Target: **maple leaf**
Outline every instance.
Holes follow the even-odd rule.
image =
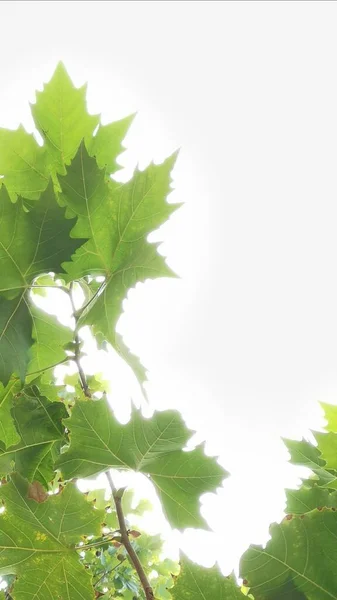
[[[91,476],[111,468],[130,469],[149,475],[161,500],[164,511],[171,525],[179,529],[190,527],[208,527],[199,510],[199,498],[203,493],[213,491],[220,485],[227,474],[215,460],[205,455],[201,446],[191,451],[183,450],[192,433],[186,427],[179,413],[175,411],[156,412],[151,419],[144,419],[139,410],[133,409],[131,420],[125,425],[121,425],[114,416],[106,399],[96,401],[77,401],[73,409],[71,417],[65,420],[66,427],[70,432],[70,445],[68,450],[61,455],[56,464],[66,479]]]
[[[128,350],[116,331],[116,325],[122,312],[123,302],[129,289],[135,286],[137,282],[143,282],[147,279],[174,275],[162,256],[157,252],[158,245],[147,241],[148,234],[160,226],[181,205],[167,203],[166,198],[170,190],[170,174],[175,162],[176,155],[171,156],[161,165],[152,164],[144,171],[137,171],[131,181],[122,185],[112,181],[107,182],[105,170],[99,168],[95,160],[90,157],[83,144],[68,169],[66,176],[60,178],[63,200],[70,210],[78,219],[73,231],[74,236],[89,238],[88,242],[78,249],[71,263],[65,265],[70,280],[77,279],[85,275],[104,276],[105,280],[97,294],[90,301],[80,317],[79,326],[90,325],[101,344],[106,339],[130,365],[141,383],[145,380],[145,373],[137,360]]]
[[[20,441],[20,437],[15,426],[11,411],[13,407],[13,397],[19,390],[21,386],[19,380],[12,379],[5,388],[0,382],[0,440],[4,445],[5,448],[16,444]]]
[[[260,546],[252,546],[244,553],[240,563],[240,576],[244,578],[255,600],[267,600],[290,597],[295,600],[327,600],[336,597],[337,581],[337,574],[334,565],[337,559],[336,539],[337,533],[337,513],[328,508],[323,510],[314,510],[303,515],[295,515],[285,520],[280,524],[273,524],[270,529],[271,538],[264,549]]]
[[[316,486],[312,487],[308,487],[304,483],[298,490],[287,489],[286,491],[287,505],[285,511],[288,514],[303,514],[312,510],[318,507],[322,507],[337,508],[337,492],[330,493],[329,490]]]
[[[13,373],[17,374],[23,382],[29,361],[29,349],[33,343],[32,332],[32,325],[27,305],[23,294],[22,294],[13,300],[8,300],[0,296],[0,381],[6,386],[10,379]]]
[[[59,62],[51,79],[40,92],[36,92],[36,103],[30,105],[33,118],[37,128],[44,141],[47,157],[49,171],[62,174],[66,172],[65,168],[72,160],[82,140],[90,138],[99,121],[99,115],[89,115],[86,109],[86,84],[76,90],[62,62]]]
[[[42,503],[29,498],[30,490],[28,482],[16,473],[11,478],[11,482],[0,487],[0,496],[5,506],[5,512],[0,515],[0,575],[16,574],[17,579],[11,592],[15,600],[53,600],[64,597],[65,592],[68,600],[92,600],[94,595],[90,576],[81,564],[75,546],[83,535],[98,535],[104,515],[103,511],[94,510],[75,486],[69,483],[60,494],[51,496]]]
[[[330,472],[326,467],[326,462],[322,459],[321,450],[306,440],[296,441],[297,440],[283,439],[284,442],[290,454],[292,464],[305,467],[311,469],[319,479],[321,484],[330,487],[332,482],[337,483],[336,475]]]
[[[47,163],[46,150],[38,144],[36,140],[32,134],[28,134],[21,124],[17,130],[11,130],[0,128],[0,172],[3,177],[3,181],[12,199],[15,200],[18,195],[24,198],[36,200],[47,187],[49,181],[50,175],[47,168]]]
[[[12,471],[12,464],[14,463],[14,469],[31,481],[37,479],[45,485],[52,479],[54,473],[52,462],[49,458],[55,444],[64,441],[64,428],[61,420],[68,415],[63,402],[51,402],[45,397],[40,395],[38,388],[34,385],[23,389],[14,402],[11,412],[19,438],[19,442],[6,448],[4,444],[0,439],[0,473],[5,476]],[[47,464],[52,465],[48,472],[46,468]]]
[[[6,385],[14,371],[23,379],[29,360],[28,350],[32,344],[32,315],[28,306],[29,300],[26,293],[35,277],[42,272],[57,271],[62,270],[62,263],[70,259],[75,250],[86,240],[70,238],[70,233],[76,219],[65,219],[65,209],[58,206],[50,184],[39,200],[29,206],[28,213],[21,198],[16,203],[12,203],[4,186],[0,190],[0,261],[1,267],[0,296],[0,380]]]
[[[176,582],[172,590],[170,590],[173,600],[211,600],[244,600],[245,597],[236,583],[234,576],[224,577],[217,565],[211,568],[204,568],[192,562],[182,552],[180,563],[181,567],[180,574],[176,577]]]
[[[56,316],[51,315],[31,304],[28,308],[32,322],[32,337],[34,342],[31,348],[30,356],[31,358],[28,367],[28,373],[32,372],[41,371],[63,361],[67,356],[64,347],[73,340],[73,332],[70,328],[65,326],[60,323]]]
[[[108,175],[115,173],[120,168],[116,160],[123,150],[122,140],[123,140],[133,120],[134,115],[131,115],[120,120],[104,125],[100,124],[97,131],[93,137],[85,141],[88,153],[96,159],[97,163],[100,168],[105,168]]]

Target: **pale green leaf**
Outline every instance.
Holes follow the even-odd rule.
[[[0,443],[2,442],[5,448],[16,444],[20,441],[20,437],[15,426],[13,418],[11,414],[11,410],[13,407],[13,398],[20,389],[21,387],[20,381],[13,379],[4,387],[0,382]]]
[[[88,504],[74,485],[70,484],[58,495],[50,496],[43,504],[28,498],[28,483],[18,475],[13,475],[10,483],[0,487],[0,497],[5,505],[5,512],[0,515],[0,575],[13,574],[18,575],[12,592],[15,600],[53,600],[64,598],[68,600],[93,600],[94,594],[90,576],[80,563],[75,544],[80,542],[83,535],[93,535],[99,533],[103,515],[102,511],[95,510]]]
[[[330,493],[328,490],[317,486],[311,487],[306,487],[304,484],[302,487],[296,490],[286,489],[287,504],[285,512],[289,514],[303,514],[317,508],[322,507],[337,508],[337,492]]]
[[[320,404],[324,411],[324,418],[326,419],[327,423],[325,427],[326,430],[332,432],[337,433],[337,405],[333,405],[321,402]]]
[[[31,105],[31,110],[36,126],[44,141],[47,152],[48,167],[51,172],[65,173],[65,165],[69,164],[75,155],[83,138],[90,139],[94,130],[99,122],[99,115],[89,115],[86,108],[86,84],[80,88],[75,88],[63,64],[60,62],[57,66],[52,78],[44,87],[42,92],[36,91],[36,103]]]
[[[0,191],[0,265],[1,269],[0,292],[8,298],[13,298],[30,285],[35,277],[44,272],[58,272],[62,270],[62,263],[70,259],[73,253],[85,240],[71,238],[70,233],[75,224],[75,219],[65,219],[65,210],[57,204],[51,184],[38,200],[31,205],[29,212],[24,211],[23,201],[19,199],[14,205],[10,200],[4,186]]]
[[[181,569],[174,586],[170,591],[173,600],[244,600],[245,596],[242,593],[233,576],[223,576],[218,566],[210,568],[205,568],[192,562],[183,553],[180,561]]]
[[[18,195],[24,198],[37,200],[48,184],[50,176],[47,167],[47,160],[45,148],[39,146],[33,135],[27,133],[21,124],[17,130],[11,130],[0,128],[0,174],[4,176],[3,181],[12,199],[15,199]]]
[[[71,444],[68,450],[62,454],[56,465],[67,479],[92,476],[109,468],[130,469],[149,475],[161,499],[164,511],[171,525],[180,529],[188,527],[208,527],[199,511],[199,497],[204,493],[213,491],[221,485],[222,481],[227,474],[214,459],[206,456],[201,446],[189,452],[182,451],[191,434],[186,427],[179,413],[175,411],[156,412],[151,419],[144,419],[139,411],[134,409],[129,424],[121,425],[113,415],[107,401],[103,399],[98,401],[77,401],[73,409],[71,417],[64,422],[70,433]]]
[[[74,236],[89,238],[88,242],[78,249],[71,263],[64,265],[71,279],[77,279],[85,275],[96,276],[104,276],[105,280],[99,291],[89,302],[79,320],[79,325],[90,325],[101,344],[105,340],[109,342],[133,369],[141,385],[145,380],[145,370],[136,358],[129,351],[116,331],[116,325],[123,309],[123,302],[129,289],[149,278],[174,275],[157,250],[159,244],[150,244],[147,240],[148,234],[160,226],[178,206],[167,202],[166,198],[170,190],[170,175],[176,156],[172,156],[161,165],[151,165],[144,171],[136,171],[133,180],[123,185],[112,181],[107,183],[105,170],[99,169],[94,159],[89,156],[83,144],[70,166],[66,176],[60,178],[63,200],[70,210],[70,214],[78,216],[77,223],[73,231]]]
[[[240,574],[256,600],[278,600],[282,598],[290,598],[294,600],[329,600],[336,598],[337,582],[337,573],[335,567],[337,559],[337,548],[336,544],[337,530],[337,513],[331,509],[314,510],[303,515],[299,515],[284,519],[280,525],[274,523],[270,529],[271,538],[264,549],[259,546],[251,546],[243,555],[240,565]]]
[[[284,442],[291,456],[291,462],[295,465],[307,467],[313,471],[319,479],[321,485],[326,485],[327,487],[331,487],[331,483],[335,482],[336,478],[335,474],[331,473],[327,470],[326,464],[322,457],[320,450],[317,447],[305,440],[299,441],[284,439]]]
[[[32,320],[32,335],[34,343],[31,349],[31,359],[28,368],[28,373],[33,373],[47,369],[53,365],[55,365],[65,359],[67,355],[64,349],[65,345],[70,343],[73,338],[73,332],[70,328],[63,325],[59,322],[56,316],[48,314],[33,304],[29,306],[29,310]]]
[[[62,402],[50,402],[46,397],[41,396],[36,386],[31,386],[22,390],[17,396],[11,411],[20,440],[17,444],[5,448],[4,444],[0,443],[0,475],[6,475],[14,469],[31,481],[35,479],[45,482],[46,474],[46,461],[50,463],[48,456],[56,443],[64,440],[64,428],[61,420],[67,416],[67,412]],[[53,475],[52,463],[49,472],[49,482]],[[38,474],[42,464],[42,473],[41,479]]]
[[[12,300],[8,300],[0,296],[0,381],[6,386],[12,375],[16,373],[23,382],[29,360],[29,350],[33,342],[32,335],[32,325],[28,308],[23,294]]]
[[[318,444],[318,448],[321,458],[325,461],[326,469],[337,469],[337,433],[332,432],[324,433],[315,432],[315,438]]]
[[[118,121],[110,123],[106,125],[100,125],[97,131],[97,133],[86,142],[88,153],[96,159],[97,163],[100,168],[106,168],[107,174],[114,174],[120,167],[116,160],[123,150],[122,142],[133,120],[134,114]]]

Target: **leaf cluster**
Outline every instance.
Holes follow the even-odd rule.
[[[85,374],[81,362],[83,353],[79,335],[81,327],[88,325],[100,348],[114,348],[133,371],[145,393],[146,371],[138,358],[128,349],[116,328],[129,289],[150,278],[174,275],[155,244],[148,241],[148,235],[168,219],[179,206],[167,200],[176,153],[159,165],[151,164],[143,171],[136,169],[131,180],[122,185],[112,177],[118,167],[117,158],[123,149],[122,141],[131,122],[131,117],[103,126],[98,116],[87,114],[84,87],[75,89],[63,65],[59,63],[51,80],[37,96],[31,108],[36,127],[43,140],[42,146],[21,126],[16,130],[0,129],[0,472],[2,482],[0,486],[0,573],[8,585],[5,594],[15,600],[87,600],[95,598],[146,598],[120,532],[120,522],[101,494],[87,496],[78,490],[75,481],[114,469],[141,473],[153,483],[170,526],[182,530],[188,527],[208,527],[200,513],[200,495],[216,490],[227,475],[216,459],[206,456],[203,445],[186,452],[185,448],[191,434],[177,411],[155,412],[151,419],[145,419],[140,410],[133,409],[130,422],[123,426],[115,417],[108,402],[105,382]],[[169,600],[179,569],[175,563],[161,558],[162,539],[136,530],[130,519],[127,535],[158,600]],[[35,299],[46,294],[51,287],[65,297],[72,308],[73,327],[62,326],[57,318],[41,309]],[[53,368],[64,363],[77,365],[77,382],[67,376],[62,385],[56,385]],[[75,285],[82,290],[85,301],[80,309],[75,308],[73,293]],[[126,491],[122,502],[125,513],[133,514]],[[184,574],[180,586],[189,585]]]
[[[83,350],[79,334],[81,327],[88,326],[100,349],[112,348],[129,364],[145,395],[146,369],[125,343],[116,329],[129,289],[152,278],[175,275],[148,236],[169,218],[179,205],[168,201],[176,153],[159,165],[151,164],[143,171],[136,169],[130,181],[122,184],[112,177],[119,167],[117,159],[132,117],[102,126],[99,116],[87,113],[84,87],[75,89],[63,65],[59,64],[50,82],[46,84],[31,107],[35,125],[43,140],[42,146],[21,126],[16,130],[0,129],[0,573],[7,585],[0,598],[8,600],[85,600],[117,598],[171,600],[234,600],[247,597],[257,600],[326,600],[337,597],[336,553],[337,523],[337,408],[325,404],[326,432],[314,434],[316,442],[285,440],[293,464],[308,468],[312,473],[297,490],[287,490],[286,516],[281,523],[270,526],[270,539],[265,547],[253,545],[243,554],[240,564],[241,588],[232,574],[225,578],[217,565],[210,570],[196,565],[181,553],[180,565],[162,557],[162,539],[139,530],[133,519],[147,508],[146,500],[134,508],[131,491],[122,492],[112,489],[112,497],[106,500],[104,489],[82,494],[76,485],[77,479],[92,478],[111,469],[141,473],[152,482],[167,520],[173,529],[208,528],[200,512],[200,496],[216,490],[228,474],[201,446],[185,450],[192,433],[176,410],[157,412],[147,419],[134,407],[129,422],[122,426],[110,408],[107,383],[85,373],[81,362]],[[46,296],[52,287],[72,306],[73,327],[66,327],[38,306],[37,296]],[[77,374],[56,385],[53,368],[61,364],[76,364]],[[81,288],[85,302],[76,310],[73,294],[74,286]],[[133,553],[151,587],[151,593],[138,576]],[[117,495],[125,515],[127,540],[123,535]]]

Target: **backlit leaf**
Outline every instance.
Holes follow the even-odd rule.
[[[199,511],[199,497],[204,493],[213,491],[221,485],[222,481],[227,474],[214,459],[206,456],[201,446],[187,453],[183,449],[191,434],[185,425],[179,413],[175,411],[156,412],[151,419],[144,419],[139,411],[134,409],[129,424],[121,425],[113,415],[107,401],[103,399],[98,401],[77,401],[70,418],[65,421],[66,426],[70,433],[71,444],[68,450],[62,454],[57,464],[66,479],[77,477],[86,477],[102,472],[109,468],[130,469],[149,475],[162,502],[165,513],[172,526],[181,529],[188,527],[208,527]]]
[[[20,440],[17,444],[6,448],[0,442],[0,475],[6,475],[14,469],[31,481],[35,479],[45,482],[45,473],[40,478],[39,470],[46,457],[51,451],[53,446],[64,438],[64,429],[61,419],[67,416],[67,412],[62,402],[51,402],[41,395],[35,385],[23,390],[15,401],[14,407],[11,411]],[[50,473],[49,481],[53,475],[53,468]]]
[[[218,566],[210,568],[205,568],[192,562],[183,554],[180,562],[181,570],[174,586],[170,592],[173,600],[244,600],[245,596],[242,593],[233,576],[225,577],[221,572]]]
[[[86,109],[86,84],[80,88],[75,88],[63,64],[59,63],[50,81],[44,85],[43,92],[36,91],[36,103],[31,105],[31,110],[36,126],[42,137],[47,151],[48,165],[50,172],[65,173],[65,165],[69,164],[75,155],[82,140],[91,136],[99,121],[99,115],[89,115]]]
[[[70,484],[58,495],[50,496],[43,504],[28,498],[29,490],[28,483],[18,475],[13,475],[10,483],[0,487],[0,497],[5,505],[5,512],[0,515],[0,575],[13,574],[18,575],[12,593],[15,600],[53,600],[64,598],[68,600],[93,600],[94,595],[90,576],[81,564],[74,545],[82,540],[80,536],[98,534],[103,516],[101,511],[95,510],[88,504],[74,485]]]
[[[248,587],[256,600],[278,600],[282,598],[290,598],[294,600],[328,600],[336,597],[337,581],[337,573],[334,567],[337,559],[337,548],[336,544],[337,528],[337,513],[329,509],[311,511],[304,515],[296,515],[288,519],[284,519],[280,525],[274,523],[270,529],[271,538],[264,549],[259,546],[251,546],[243,555],[240,565],[240,576],[244,578]]]
[[[13,407],[13,397],[19,390],[21,386],[18,380],[12,379],[5,388],[0,382],[0,440],[4,445],[5,448],[13,445],[20,441],[20,437],[15,426],[13,418],[11,414],[11,410]]]

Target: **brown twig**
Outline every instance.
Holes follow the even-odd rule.
[[[106,470],[106,474],[111,490],[115,505],[121,534],[121,542],[124,546],[135,569],[139,578],[145,594],[146,600],[155,600],[153,590],[137,555],[130,542],[124,516],[122,505],[122,494],[116,488],[113,482],[110,472]]]

